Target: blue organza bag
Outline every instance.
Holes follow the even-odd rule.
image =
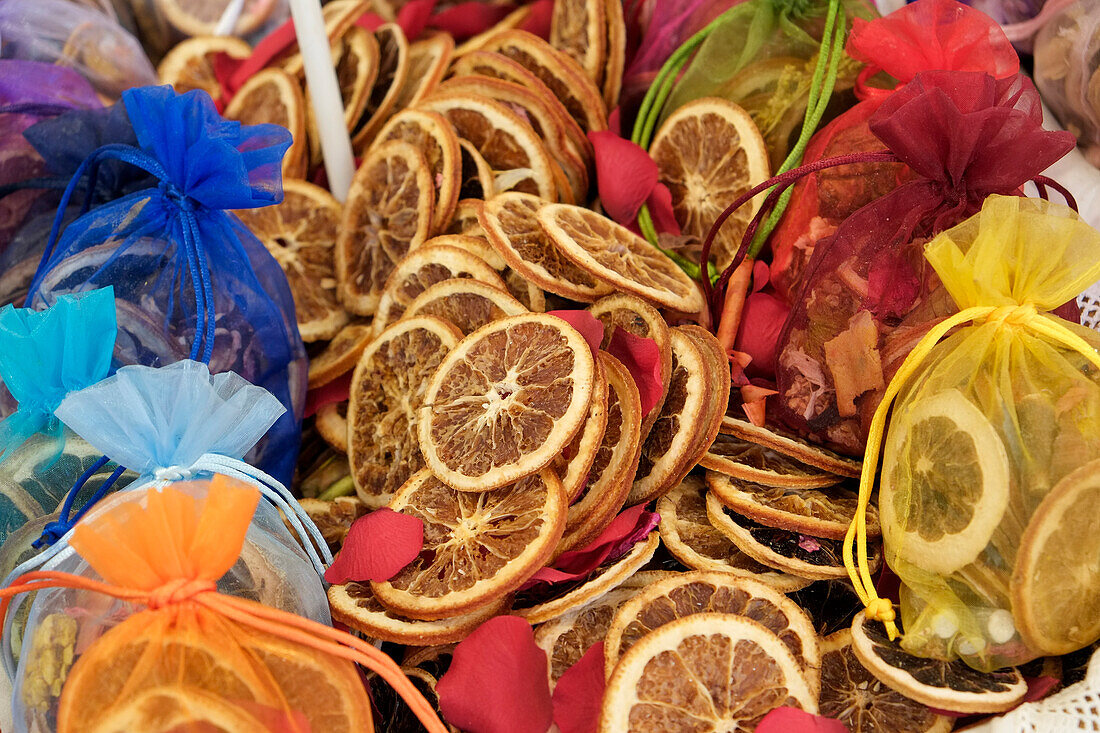
[[[292,297],[283,272],[261,243],[227,210],[255,208],[281,202],[281,159],[291,142],[288,131],[275,125],[246,126],[220,118],[209,96],[197,90],[178,96],[168,87],[146,87],[125,91],[121,98],[139,146],[103,145],[83,161],[63,195],[42,262],[31,285],[27,303],[39,308],[53,303],[59,295],[113,285],[119,322],[114,365],[163,366],[187,358],[208,363],[212,373],[232,371],[273,394],[286,409],[249,460],[286,484],[293,474],[306,386],[306,355],[297,331]],[[118,160],[147,172],[157,184],[89,209],[59,233],[64,213],[78,188],[94,188],[101,165]]]
[[[84,441],[52,414],[67,394],[93,385],[108,375],[116,330],[114,301],[109,288],[76,295],[59,297],[53,306],[41,312],[7,306],[0,310],[0,375],[18,402],[18,410],[0,422],[0,544],[31,519],[44,518],[57,509],[73,486],[80,482],[84,489],[73,498],[87,500],[106,484],[117,466],[103,458],[101,452]],[[29,541],[20,551],[29,551]],[[41,528],[31,533],[36,538]]]

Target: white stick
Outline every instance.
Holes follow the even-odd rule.
[[[354,161],[350,138],[345,123],[344,108],[322,15],[319,0],[290,0],[290,7],[303,60],[307,83],[320,136],[320,142],[331,193],[341,202],[346,200],[354,172]]]
[[[216,25],[213,36],[227,36],[232,35],[237,24],[243,9],[244,0],[230,0],[230,1]]]

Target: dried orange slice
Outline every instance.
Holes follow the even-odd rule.
[[[600,91],[575,61],[537,36],[522,30],[512,30],[497,35],[484,44],[479,50],[495,52],[520,64],[548,87],[582,129],[588,131],[607,130],[607,114]]]
[[[395,23],[385,23],[374,32],[380,51],[379,67],[375,82],[361,118],[361,127],[355,131],[352,140],[353,147],[357,151],[365,150],[372,142],[375,136],[396,110],[395,102],[407,79],[409,65],[407,40],[401,27]]]
[[[708,331],[695,324],[686,324],[676,327],[694,340],[709,361],[710,371],[709,381],[714,397],[709,401],[704,420],[701,424],[697,442],[693,447],[688,459],[690,463],[696,464],[701,456],[705,454],[717,436],[725,413],[728,407],[731,384],[731,373],[728,359],[716,337]]]
[[[843,477],[805,464],[793,458],[761,445],[729,435],[720,433],[703,457],[699,459],[699,464],[704,467],[732,477],[768,486],[779,486],[791,488],[819,488],[831,486],[840,482]]]
[[[546,202],[534,196],[513,192],[497,195],[482,206],[479,219],[489,241],[516,272],[540,288],[569,299],[585,302],[590,302],[612,291],[609,284],[577,266],[567,257],[563,256],[538,225],[537,212]]]
[[[559,456],[555,457],[551,464],[555,471],[561,478],[568,500],[571,504],[585,487],[587,477],[601,445],[607,423],[608,395],[610,390],[602,359],[596,358],[592,394],[590,401],[588,414],[583,423],[581,428]]]
[[[697,313],[704,307],[703,297],[695,282],[658,249],[612,220],[588,209],[566,204],[547,204],[536,213],[539,224],[562,253],[579,267],[620,289],[667,308],[686,313]]]
[[[184,35],[189,36],[209,36],[214,34],[219,20],[229,4],[229,0],[155,0],[155,12],[161,13],[171,26]],[[232,35],[246,36],[257,30],[268,18],[277,5],[276,0],[245,0],[236,24],[232,30]]]
[[[425,242],[423,246],[444,245],[461,249],[477,256],[499,273],[507,267],[507,263],[482,235],[464,234],[441,234]]]
[[[464,199],[485,200],[490,198],[494,195],[495,175],[492,169],[474,145],[463,138],[460,142],[461,156],[461,180],[459,195]]]
[[[816,714],[817,696],[790,650],[770,630],[745,617],[729,614],[699,613],[668,623],[642,638],[621,659],[609,681],[602,707],[599,730],[603,733],[647,732],[657,730],[688,730],[706,732],[750,733],[767,713],[779,706],[796,707]]]
[[[661,518],[659,528],[663,544],[673,556],[690,569],[723,572],[756,579],[784,593],[799,590],[808,584],[808,580],[776,571],[751,559],[712,525],[708,517],[705,494],[706,488],[702,479],[696,476],[688,476],[674,489],[659,500],[657,510]]]
[[[441,116],[435,113],[416,109],[405,109],[396,113],[379,132],[374,145],[378,145],[393,140],[400,140],[411,144],[423,153],[434,179],[436,197],[433,209],[431,231],[435,233],[445,230],[450,223],[458,202],[462,168],[458,138],[450,124]]]
[[[826,490],[771,487],[737,479],[709,470],[706,479],[709,490],[725,506],[740,514],[765,525],[818,537],[843,539],[855,516],[858,504],[858,493],[850,489],[832,487]],[[867,534],[873,537],[881,534],[877,511],[872,504],[867,509]]]
[[[464,250],[444,245],[423,245],[408,253],[398,264],[387,280],[372,323],[375,333],[379,333],[390,324],[401,318],[409,304],[429,286],[447,279],[458,278],[470,278],[505,291],[505,285],[493,268],[480,258]]]
[[[434,90],[442,80],[454,52],[455,46],[453,37],[446,33],[437,33],[423,37],[408,46],[408,67],[405,82],[399,90],[394,103],[394,109],[403,110],[414,106]]]
[[[1100,461],[1095,460],[1081,466],[1061,479],[1044,498],[1033,515],[1021,540],[1011,581],[1012,607],[1021,636],[1030,647],[1049,654],[1065,654],[1088,645],[1100,638],[1100,570],[1096,561],[1100,556],[1100,536],[1096,509],[1100,504]]]
[[[362,116],[377,77],[380,64],[380,49],[377,41],[373,34],[358,26],[352,26],[341,38],[343,45],[343,51],[336,66],[336,70],[345,110],[345,120],[350,131]]]
[[[222,90],[213,69],[214,57],[219,53],[225,53],[231,58],[239,60],[247,58],[252,50],[247,42],[231,36],[201,36],[186,39],[175,46],[166,54],[157,67],[158,78],[162,83],[172,85],[178,95],[197,88],[206,92],[216,100],[221,96]]]
[[[331,46],[335,47],[363,13],[371,9],[372,0],[332,0],[322,6],[322,11],[326,34]],[[279,55],[273,63],[305,83],[304,64],[298,45],[295,41],[288,49]],[[336,56],[334,63],[340,57]]]
[[[303,498],[299,500],[301,507],[315,524],[328,545],[334,551],[339,549],[355,520],[367,513],[367,507],[355,496],[342,496],[330,501],[313,498]]]
[[[290,131],[294,142],[283,158],[282,168],[284,179],[303,177],[308,160],[308,145],[306,141],[306,114],[304,97],[298,81],[281,69],[267,68],[256,73],[245,82],[225,109],[224,116],[247,125],[270,123],[279,125]]]
[[[582,581],[555,585],[540,584],[518,592],[513,601],[511,613],[522,617],[532,624],[542,623],[558,617],[565,613],[588,604],[617,588],[650,561],[659,545],[659,534],[653,531],[646,541],[636,543],[631,550],[620,558],[603,563]]]
[[[572,610],[539,626],[535,632],[535,642],[547,654],[551,691],[563,673],[579,660],[593,645],[604,640],[616,612],[619,607],[638,592],[637,588],[628,588],[623,585],[581,607]]]
[[[92,718],[82,709],[81,730],[100,732],[130,730],[176,730],[182,727],[209,727],[214,730],[231,730],[243,733],[262,733],[269,728],[238,704],[230,701],[220,695],[195,686],[182,684],[165,684],[136,691],[133,695]]]
[[[678,619],[700,613],[720,613],[741,616],[761,624],[780,639],[801,666],[812,689],[816,690],[820,658],[817,635],[810,619],[802,609],[779,591],[759,581],[722,572],[695,571],[676,575],[649,585],[620,607],[607,633],[604,649],[606,674],[609,678],[621,656],[652,631]]]
[[[543,292],[512,269],[498,251],[489,244],[477,220],[475,210],[473,222],[468,225],[468,234],[444,234],[427,241],[425,245],[442,244],[466,250],[478,256],[498,272],[504,283],[506,290],[530,312],[543,312],[545,308],[545,298]],[[475,205],[475,209],[480,210],[481,201],[469,203]],[[466,141],[461,141],[459,145],[466,146],[470,144]],[[467,206],[463,206],[463,217]],[[510,313],[507,315],[516,315],[519,313]]]
[[[948,733],[954,728],[954,719],[937,713],[928,707],[906,697],[882,683],[864,667],[852,649],[851,630],[844,629],[822,640],[821,687],[819,701],[819,714],[839,720],[853,733],[876,733],[880,731],[895,731],[899,733]]]
[[[506,610],[508,601],[506,597],[466,614],[458,614],[434,621],[407,619],[388,611],[375,597],[369,584],[350,582],[345,584],[329,586],[328,597],[333,620],[374,638],[394,643],[421,646],[445,644],[460,641],[482,623]]]
[[[451,224],[446,230],[445,234],[460,234],[472,236],[486,236],[480,225],[478,217],[482,203],[480,200],[464,198],[459,200]]]
[[[604,102],[608,110],[612,110],[618,106],[625,64],[627,34],[622,4],[621,0],[606,0],[607,44],[607,59],[604,71],[602,90]]]
[[[680,483],[695,464],[694,454],[705,427],[702,423],[707,412],[709,402],[715,398],[707,356],[693,338],[681,330],[672,328],[670,335],[672,358],[672,374],[668,391],[661,413],[643,444],[638,469],[627,503],[631,505],[642,503],[659,497]]]
[[[858,460],[837,454],[778,428],[757,426],[747,421],[726,415],[723,419],[721,432],[738,437],[742,439],[771,449],[789,456],[803,463],[844,477],[857,478],[861,475],[862,463]]]
[[[566,530],[557,550],[558,554],[584,546],[598,537],[619,512],[630,490],[640,454],[641,405],[638,390],[628,370],[610,354],[600,351],[597,356],[606,377],[608,385],[606,420],[601,441],[580,491],[569,507]]]
[[[345,455],[348,451],[347,409],[349,405],[345,402],[327,404],[317,410],[315,416],[314,425],[317,431],[329,446]]]
[[[541,141],[530,126],[518,114],[502,104],[486,97],[472,94],[438,91],[421,102],[421,108],[440,113],[450,122],[458,136],[471,142],[494,171],[494,191],[513,190],[537,195],[546,199],[554,199],[556,190],[548,154]]]
[[[336,246],[336,268],[341,300],[347,310],[362,315],[371,315],[376,308],[387,278],[407,252],[427,239],[432,221],[435,193],[430,166],[417,148],[403,141],[391,141],[371,150],[355,174],[344,210],[344,217]]]
[[[371,582],[372,591],[387,609],[415,619],[436,620],[470,612],[493,603],[515,589],[546,562],[560,538],[565,519],[565,496],[553,471],[543,471],[493,491],[474,493],[454,491],[438,480],[426,469],[413,476],[394,497],[389,508],[423,520],[425,544],[418,557],[388,582]]]
[[[322,386],[351,371],[355,366],[360,356],[372,338],[372,329],[370,325],[361,323],[350,323],[341,330],[319,355],[311,357],[308,370],[308,387],[312,389]]]
[[[430,315],[446,321],[457,327],[465,336],[492,322],[509,316],[519,315],[528,311],[518,300],[497,288],[472,279],[450,279],[432,285],[414,299],[405,312],[405,316]]]
[[[718,216],[740,196],[770,177],[768,149],[762,136],[750,117],[741,107],[724,99],[708,97],[690,102],[677,109],[660,127],[650,147],[650,155],[658,166],[661,180],[671,191],[674,212],[684,234],[705,238]],[[721,270],[728,265],[740,246],[744,232],[763,199],[763,194],[735,212],[719,231],[712,245],[711,253]]]
[[[407,479],[424,465],[417,443],[418,411],[424,402],[425,388],[443,359],[457,344],[462,336],[454,326],[439,319],[424,316],[400,321],[384,331],[366,347],[356,367],[351,383],[348,411],[348,458],[356,491],[360,499],[370,508],[378,508],[387,504],[391,496]]]
[[[305,342],[331,339],[348,323],[348,316],[338,302],[333,250],[341,217],[341,205],[324,189],[300,180],[288,179],[283,182],[284,201],[276,206],[236,211],[238,217],[266,247],[285,273],[293,296],[299,333]]]
[[[419,426],[420,447],[432,472],[448,485],[463,491],[484,491],[503,486],[545,468],[562,451],[582,425],[587,414],[593,388],[595,366],[592,353],[582,336],[563,320],[545,314],[525,314],[495,321],[464,338],[442,363],[431,382],[421,410]]]
[[[559,0],[554,3],[549,40],[553,47],[576,61],[598,88],[602,84],[607,57],[606,4],[619,0]]]

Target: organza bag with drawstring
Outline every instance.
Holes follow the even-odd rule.
[[[275,125],[246,126],[219,117],[209,96],[197,90],[179,96],[168,87],[145,87],[124,91],[122,101],[139,146],[103,145],[82,162],[63,195],[43,260],[29,289],[28,304],[39,309],[64,294],[113,285],[118,313],[118,338],[114,364],[165,365],[187,358],[208,363],[214,373],[231,371],[274,394],[286,410],[249,460],[287,484],[293,474],[306,386],[306,357],[297,329],[292,297],[284,273],[264,247],[229,210],[263,207],[281,201],[281,159],[291,141],[288,131]],[[152,184],[91,209],[62,229],[62,218],[77,189],[94,188],[99,168],[111,160],[148,172]]]
[[[895,376],[874,418],[861,482],[861,502],[870,499],[881,439],[886,433],[878,502],[887,562],[901,579],[902,646],[916,656],[961,660],[984,672],[1081,649],[1100,637],[1100,418],[1100,336],[1050,313],[1100,277],[1100,234],[1064,205],[1017,197],[990,196],[978,214],[931,240],[924,253],[959,310],[922,338]],[[853,577],[873,615],[889,622],[893,616],[875,596],[865,564]]]

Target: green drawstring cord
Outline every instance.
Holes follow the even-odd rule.
[[[781,174],[799,165],[810,138],[820,123],[835,87],[846,36],[846,19],[839,0],[830,0],[818,58],[811,84],[807,108],[799,138],[776,174]],[[663,106],[671,94],[680,73],[692,55],[706,39],[738,6],[734,6],[699,31],[678,48],[661,68],[642,101],[632,132],[631,141],[648,150]],[[672,259],[689,276],[698,279],[699,267],[682,256],[659,247],[658,235],[647,206],[643,203],[637,215],[639,229],[648,241]],[[748,255],[755,257],[774,228],[790,200],[791,190],[787,189],[755,237]],[[711,262],[707,265],[713,281],[719,274]]]

